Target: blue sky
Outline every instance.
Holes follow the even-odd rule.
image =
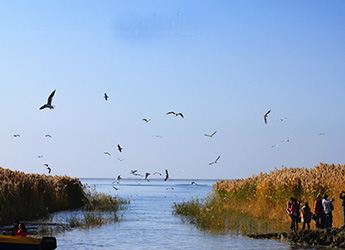
[[[46,173],[44,162],[52,167],[52,174],[82,177],[129,177],[130,169],[137,169],[142,173],[169,170],[171,178],[245,178],[261,172],[268,172],[283,165],[289,167],[313,167],[320,162],[345,164],[344,100],[345,86],[345,28],[345,1],[98,1],[0,1],[0,82],[0,138],[1,142],[0,166],[29,173]],[[54,110],[38,110],[55,88],[56,92],[53,100]],[[182,112],[185,118],[165,115],[169,111]],[[263,116],[268,110],[272,110],[268,117],[268,125],[264,124]],[[208,165],[221,154],[218,164]],[[117,143],[123,147],[123,153],[117,152]],[[110,96],[107,102],[103,97],[104,92]],[[203,135],[218,132],[211,138]],[[51,134],[52,138],[46,138],[44,134]],[[147,124],[143,118],[152,119]],[[15,139],[14,134],[22,135]],[[289,142],[280,142],[289,138]],[[111,156],[105,155],[106,150]]]

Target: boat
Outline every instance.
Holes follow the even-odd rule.
[[[3,235],[0,235],[0,249],[7,250],[52,250],[56,249],[57,245],[56,238],[54,237],[45,237],[41,238],[28,236],[29,237],[19,237]]]

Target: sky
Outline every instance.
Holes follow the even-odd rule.
[[[134,177],[128,171],[136,169],[141,173],[154,173],[168,171],[171,179],[238,179],[287,167],[311,168],[320,163],[345,164],[345,97],[345,1],[192,1],[177,0],[169,1],[85,1],[0,1],[0,166],[29,173],[48,174],[44,164],[49,164],[53,175],[96,178]],[[54,109],[38,110],[55,88]],[[165,114],[171,111],[183,114],[184,118]],[[270,109],[266,125],[262,116]],[[120,153],[117,149],[118,143],[124,150]],[[109,97],[108,102],[103,98],[105,92]],[[216,132],[213,137],[204,136]],[[219,156],[217,163],[210,165]],[[143,118],[152,119],[146,123]]]

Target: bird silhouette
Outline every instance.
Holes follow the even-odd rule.
[[[142,118],[144,119],[141,119],[147,123],[152,120],[150,119]]]
[[[148,181],[149,182],[150,182],[148,178],[148,177],[150,174],[151,173],[147,173],[146,172],[145,177],[144,179]]]
[[[119,152],[122,152],[122,148],[123,149],[119,144],[117,145]]]
[[[48,171],[49,175],[51,173],[51,169],[48,164],[44,164],[44,165]]]
[[[175,117],[180,116],[183,118],[184,118],[183,114],[181,113],[176,113],[172,111],[171,112],[167,112],[166,115],[173,114]]]
[[[267,123],[267,118],[268,114],[272,111],[270,110],[269,110],[265,113],[264,117],[264,121],[266,125]]]
[[[16,137],[20,137],[20,135],[19,134],[15,134],[12,136]]]
[[[216,160],[210,163],[209,164],[209,165],[216,164],[220,158],[220,154],[216,159]]]
[[[52,137],[52,136],[48,134],[46,134],[45,137],[53,138]]]
[[[125,160],[126,159],[121,159],[117,157],[117,159],[121,162]]]
[[[104,152],[104,154],[106,154],[110,156],[112,155],[108,152]]]
[[[166,176],[164,180],[165,181],[167,181],[169,177],[168,170],[166,168],[165,173],[166,171]]]
[[[105,92],[104,95],[104,99],[107,101],[109,97]]]
[[[209,134],[204,134],[205,136],[210,137],[212,138],[216,133],[218,131],[213,132],[210,136]]]
[[[47,103],[41,106],[40,109],[41,110],[45,108],[54,109],[55,106],[52,105],[52,100],[54,96],[56,90],[54,90],[50,95],[48,98],[48,99]]]

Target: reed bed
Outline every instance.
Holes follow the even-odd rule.
[[[340,192],[345,190],[345,165],[337,165],[320,163],[313,168],[291,168],[283,167],[267,173],[261,173],[246,179],[228,180],[223,180],[214,184],[212,194],[203,201],[195,200],[174,205],[174,212],[183,216],[189,221],[198,225],[198,227],[208,230],[222,232],[226,231],[247,233],[281,231],[288,230],[290,222],[290,218],[286,211],[286,206],[291,196],[296,198],[300,201],[302,206],[307,201],[312,209],[317,195],[328,194],[329,199],[334,198],[333,227],[343,226],[342,206],[339,197]],[[310,228],[315,228],[313,221]]]
[[[1,224],[6,224],[11,222],[17,218],[21,220],[33,220],[53,212],[64,210],[80,208],[84,205],[87,200],[85,195],[84,188],[79,179],[66,176],[53,176],[34,174],[27,174],[17,171],[12,171],[8,169],[0,168],[0,194]]]

